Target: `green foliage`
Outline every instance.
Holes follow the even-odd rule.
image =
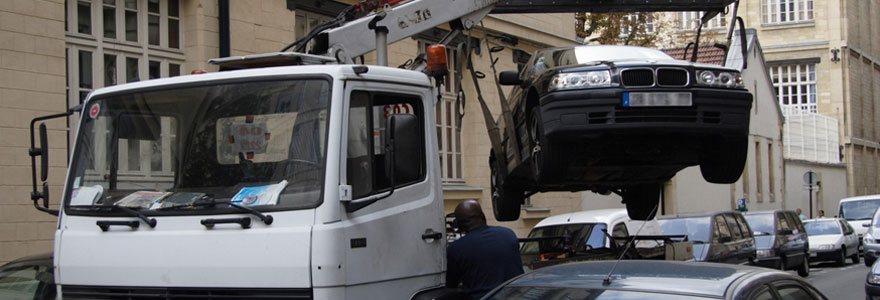
[[[631,13],[621,12],[615,13],[603,13],[599,14],[581,13],[576,13],[576,32],[578,37],[586,39],[589,42],[598,42],[599,44],[614,45],[631,45],[649,47],[655,47],[657,42],[658,34],[660,27],[660,23],[655,21],[654,13],[646,12]]]

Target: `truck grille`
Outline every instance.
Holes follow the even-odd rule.
[[[621,80],[624,86],[654,86],[654,74],[652,69],[629,69],[621,71]]]
[[[251,289],[229,288],[166,288],[144,287],[117,287],[95,286],[62,286],[63,299],[313,299],[312,289]]]
[[[675,68],[658,68],[656,72],[657,72],[657,77],[658,85],[663,86],[686,86],[689,80],[689,76],[687,70]]]

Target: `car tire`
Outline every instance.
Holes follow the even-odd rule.
[[[866,255],[864,259],[864,262],[867,267],[871,267],[876,259],[872,259],[870,258]]]
[[[706,144],[705,148],[700,158],[700,168],[702,176],[707,182],[719,184],[728,184],[735,183],[740,177],[743,171],[747,157],[748,147],[748,140],[746,136],[733,139],[729,139],[715,140]]]
[[[850,257],[853,263],[855,264],[859,264],[860,262],[859,251],[855,251],[853,255],[851,256]]]
[[[561,162],[563,155],[558,151],[553,143],[549,142],[543,134],[543,122],[539,107],[535,106],[530,110],[528,119],[529,133],[531,140],[531,168],[533,177],[536,182],[543,183],[551,183],[559,179],[561,174]]]
[[[809,254],[805,254],[801,264],[798,269],[797,272],[800,277],[808,277],[810,273],[809,258]]]
[[[651,183],[649,184],[640,184],[627,187],[625,191],[622,194],[623,200],[629,217],[634,220],[652,220],[656,215],[656,210],[659,203],[659,197],[661,186],[659,183]]]
[[[838,257],[836,261],[837,265],[842,266],[846,264],[845,260],[846,260],[845,246],[844,248],[843,246],[839,252],[839,253]]]
[[[491,197],[493,209],[493,213],[497,221],[514,221],[519,218],[521,210],[521,205],[524,199],[524,192],[522,188],[512,186],[503,182],[496,166],[494,155],[490,155],[491,185]]]

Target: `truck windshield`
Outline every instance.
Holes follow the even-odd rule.
[[[880,199],[870,199],[866,200],[850,201],[840,203],[839,213],[839,217],[843,218],[849,221],[860,220],[870,220],[878,207],[880,207]]]
[[[260,210],[277,210],[311,208],[320,204],[324,170],[327,117],[330,95],[330,82],[323,79],[298,79],[162,88],[112,94],[97,97],[88,102],[76,141],[75,155],[71,163],[70,190],[65,201],[68,213],[86,212],[97,213],[114,211],[112,206],[124,206],[149,214],[179,214],[194,210],[229,209],[223,206],[193,205],[201,201],[226,201]]]

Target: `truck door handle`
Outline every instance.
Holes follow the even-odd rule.
[[[436,232],[429,228],[427,229],[426,229],[424,234],[422,234],[421,238],[427,242],[433,242],[433,240],[438,240],[442,238],[442,233],[440,232]]]

